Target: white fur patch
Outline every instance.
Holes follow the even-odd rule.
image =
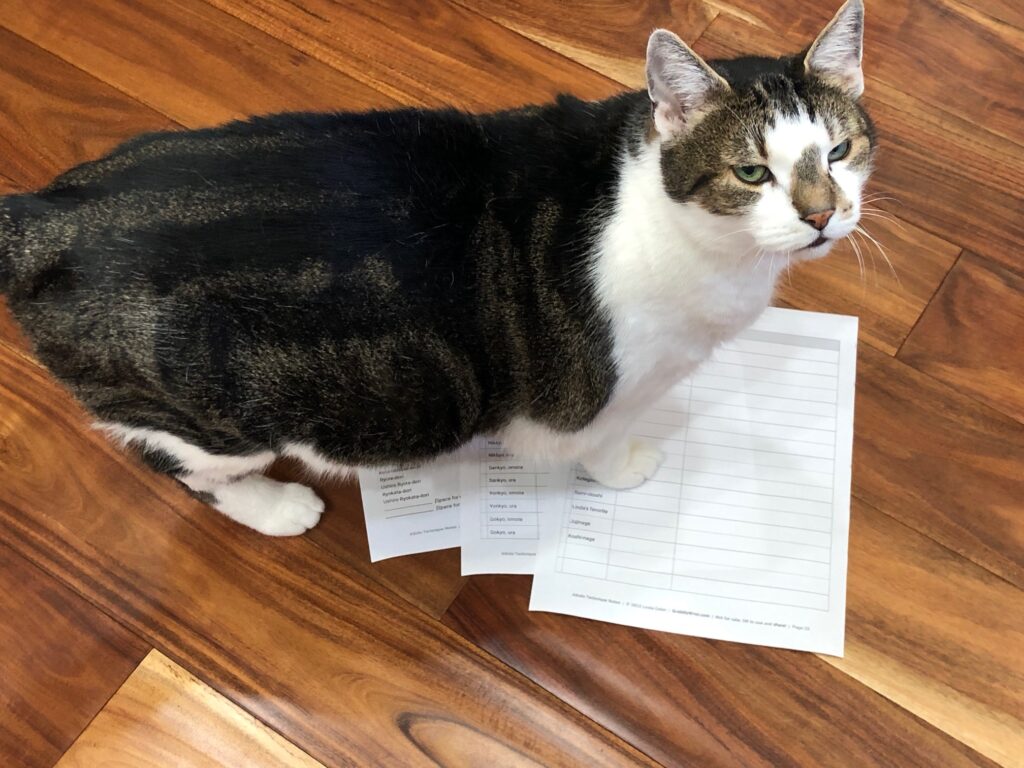
[[[777,274],[785,265],[784,260],[758,259],[757,244],[746,223],[709,213],[695,203],[680,204],[668,197],[662,182],[658,141],[643,147],[638,158],[624,156],[616,206],[599,240],[594,273],[599,301],[611,320],[614,345],[613,354],[619,378],[610,401],[588,428],[572,434],[560,433],[525,419],[515,419],[501,435],[511,450],[559,459],[583,458],[588,467],[605,465],[617,455],[630,455],[621,444],[635,418],[670,387],[706,360],[715,346],[750,324],[770,302]]]
[[[161,450],[174,458],[181,464],[186,475],[193,479],[189,483],[185,477],[180,478],[196,491],[207,491],[231,478],[264,470],[274,461],[275,454],[269,450],[248,456],[215,455],[195,446],[168,432],[128,426],[119,423],[99,422],[93,426],[123,445],[133,442],[140,442],[152,448]],[[198,488],[193,482],[203,486]]]
[[[330,478],[348,479],[354,477],[356,472],[356,467],[337,463],[325,457],[309,444],[292,442],[286,444],[282,450],[282,454],[299,460],[317,478]]]
[[[815,149],[819,157],[822,169],[827,167],[827,156],[833,144],[828,131],[824,125],[819,122],[812,122],[804,112],[795,118],[778,117],[774,125],[765,132],[765,145],[768,155],[768,165],[778,183],[787,193],[791,192],[790,185],[795,164],[809,147]]]
[[[325,506],[322,500],[309,488],[300,484],[279,482],[257,474],[253,474],[218,488],[215,493],[214,506],[228,517],[261,533],[272,536],[292,536],[301,534],[316,525],[320,518]]]
[[[266,451],[248,456],[229,456],[212,454],[164,431],[133,427],[115,423],[98,422],[94,426],[122,444],[137,442],[166,453],[178,461],[184,470],[177,478],[194,491],[212,494],[214,507],[235,521],[268,535],[279,536],[299,535],[317,524],[325,505],[312,490],[300,484],[279,482],[257,474],[268,467],[277,456],[272,452]]]

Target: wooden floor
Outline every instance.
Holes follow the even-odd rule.
[[[1024,766],[1024,5],[1016,0],[868,0],[867,102],[878,124],[882,146],[871,190],[888,218],[865,219],[895,265],[898,282],[876,254],[863,279],[849,250],[793,274],[779,296],[785,305],[861,316],[846,658],[838,659],[656,633],[527,611],[528,577],[460,577],[454,550],[370,565],[356,487],[324,487],[329,513],[306,538],[275,541],[241,529],[123,456],[89,431],[85,415],[32,358],[5,312],[0,321],[0,766],[200,765],[457,766]],[[451,104],[483,110],[548,99],[563,90],[591,99],[641,85],[645,36],[656,26],[670,26],[704,55],[797,50],[824,24],[839,0],[688,0],[653,2],[518,0],[6,0],[0,3],[0,190],[25,190],[143,130],[200,126],[267,111]]]

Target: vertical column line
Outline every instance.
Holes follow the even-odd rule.
[[[686,418],[686,423],[683,434],[683,444],[679,487],[677,503],[677,519],[672,558],[672,573],[670,579],[670,588],[675,589],[675,568],[677,564],[677,556],[683,504],[682,493],[685,482],[685,476],[688,446],[688,435],[692,414],[692,393],[693,385],[692,376],[687,381]]]

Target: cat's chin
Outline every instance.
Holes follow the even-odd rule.
[[[792,259],[803,261],[815,260],[826,256],[831,250],[837,241],[834,239],[825,239],[824,241],[793,251],[791,255]]]

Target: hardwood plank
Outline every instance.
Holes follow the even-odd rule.
[[[999,267],[971,254],[965,254],[959,261],[899,353],[901,360],[987,403],[1024,423],[1024,346],[1024,277]]]
[[[1019,586],[1024,586],[1024,431],[1023,425],[889,356],[865,346],[860,349],[858,364],[853,477],[853,495]]]
[[[7,342],[17,349],[24,351],[28,349],[28,343],[22,331],[11,316],[4,297],[0,294],[0,340]],[[0,175],[0,195],[12,194],[20,191],[18,184]]]
[[[549,100],[565,90],[583,98],[599,98],[619,92],[621,86],[599,74],[462,7],[440,0],[411,3],[401,0],[385,0],[373,4],[350,0],[302,0],[298,7],[269,0],[208,0],[211,4],[230,13],[407,105],[450,106],[475,110],[487,110]]]
[[[170,655],[183,660],[203,679],[324,764],[458,765],[461,740],[468,739],[478,763],[502,761],[541,765],[650,765],[644,756],[419,611],[394,599],[305,538],[273,539],[245,530],[185,495],[170,482],[126,460],[100,436],[84,429],[84,415],[40,368],[0,342],[0,436],[11,459],[8,481],[0,486],[0,528],[12,545]]]
[[[860,339],[894,355],[909,334],[957,258],[961,249],[910,224],[890,218],[879,218],[869,211],[862,219],[861,226],[878,241],[880,247],[858,234],[853,236],[862,252],[863,272],[849,240],[839,244],[827,258],[798,266],[780,279],[777,297],[780,302],[801,309],[859,316]],[[882,248],[892,264],[891,270],[881,253]]]
[[[1024,208],[1024,192],[1015,181],[1024,165],[1024,147],[990,132],[968,115],[955,115],[943,111],[935,104],[907,94],[872,74],[872,60],[889,56],[889,50],[868,48],[865,55],[867,79],[864,101],[878,127],[879,149],[869,191],[881,194],[875,205],[954,244],[964,246],[1019,271],[1019,251],[1024,239],[1024,222],[1017,211]],[[727,57],[753,52],[776,55],[797,50],[809,39],[798,32],[766,33],[765,29],[725,12],[718,15],[694,46],[705,57]],[[949,88],[971,88],[970,84],[951,81]],[[926,75],[908,74],[915,83]],[[965,190],[970,190],[970,205],[965,205]]]
[[[78,163],[100,156],[128,137],[142,132],[172,128],[174,124],[164,116],[148,108],[5,29],[0,29],[0,167],[9,178],[23,189],[44,185],[58,172]]]
[[[880,132],[879,152],[876,170],[872,177],[872,187],[890,200],[879,200],[878,206],[943,238],[994,260],[1009,268],[1023,272],[1019,255],[1024,242],[1024,221],[1019,212],[1024,209],[1024,192],[1010,179],[1024,171],[1024,149],[979,130],[973,120],[937,114],[934,107],[891,90],[876,88],[866,100]]]
[[[0,542],[0,646],[3,650],[3,673],[0,677],[0,764],[22,768],[49,768],[82,731],[148,650],[139,638],[13,550],[6,542]],[[12,482],[10,467],[18,458],[14,447],[0,439],[0,486]]]
[[[459,4],[493,20],[557,52],[615,80],[638,88],[644,86],[643,59],[647,38],[653,29],[660,27],[670,28],[691,45],[706,28],[717,13],[704,0],[671,0],[667,3],[648,0],[641,2],[623,3],[612,0],[572,0],[568,2],[552,3],[545,0],[516,0],[512,2],[497,0],[455,0]]]
[[[984,114],[983,129],[1024,145],[1024,125],[1020,118],[1021,94],[1024,90],[1024,32],[991,16],[973,11],[973,3],[962,0],[888,0],[867,4],[865,34],[865,69],[870,75],[949,114],[974,119]],[[835,12],[839,4],[833,0],[790,0],[767,5],[759,0],[714,0],[714,5],[725,10],[732,9],[767,29],[779,29],[786,36],[811,42]]]
[[[155,649],[147,655],[57,764],[57,768],[92,768],[103,765],[129,765],[134,767],[197,766],[309,768],[323,766]]]
[[[527,610],[530,579],[510,576],[481,576],[472,578],[446,615],[445,623],[666,765],[779,767],[824,765],[891,766],[960,766],[993,765],[989,761],[812,655],[681,636]]]
[[[384,560],[376,563],[370,563],[365,523],[358,483],[352,480],[347,482],[335,481],[318,482],[313,484],[330,511],[307,536],[347,566],[393,592],[436,619],[441,617],[466,581],[461,575],[461,562],[458,548]],[[308,482],[308,473],[291,462],[281,461],[272,468],[270,474],[281,479]]]
[[[966,12],[973,11],[990,17],[995,20],[1008,24],[1019,30],[1024,29],[1024,6],[1015,0],[945,0],[949,3],[958,5]]]
[[[1024,614],[1020,609],[1024,601],[1021,590],[864,503],[854,503],[851,526],[846,656],[821,658],[946,733],[1002,765],[1020,765],[1024,759]]]
[[[29,354],[29,343],[24,333],[11,314],[7,305],[5,297],[0,294],[0,339],[25,354]]]
[[[72,14],[63,0],[13,0],[0,5],[0,24],[189,128],[212,125],[258,113],[299,110],[362,109],[394,105],[390,98],[200,0],[76,0]]]

